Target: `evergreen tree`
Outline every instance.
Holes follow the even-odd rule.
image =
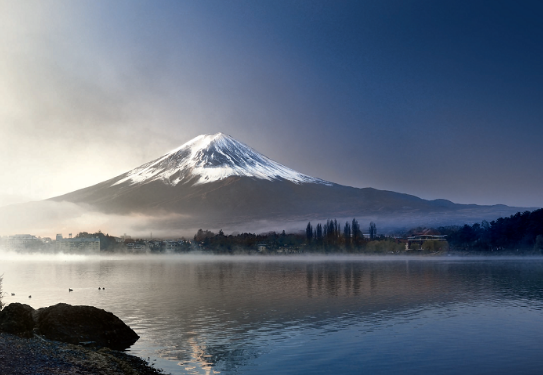
[[[369,230],[369,234],[370,240],[375,240],[377,238],[376,225],[374,222],[370,222]]]
[[[328,223],[328,233],[329,242],[332,243],[333,243],[335,235],[334,230],[334,224],[332,220],[331,219]]]
[[[322,243],[323,237],[323,229],[321,224],[319,223],[316,228],[316,239],[318,243]]]
[[[352,235],[352,241],[356,246],[360,240],[362,234],[360,228],[359,224],[357,220],[353,218],[351,227]]]
[[[308,222],[306,229],[306,237],[307,243],[311,243],[313,238],[313,227],[312,227],[310,222]]]
[[[350,245],[351,241],[351,228],[349,224],[349,222],[346,222],[344,227],[343,234],[344,239],[347,246]]]

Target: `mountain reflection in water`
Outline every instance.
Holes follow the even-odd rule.
[[[539,259],[517,259],[499,260],[467,259],[273,258],[118,257],[58,261],[10,260],[0,265],[0,274],[4,272],[4,292],[19,291],[21,295],[32,294],[32,306],[36,308],[62,302],[93,305],[114,312],[142,337],[130,350],[133,354],[157,359],[157,365],[172,373],[360,373],[363,369],[370,373],[419,373],[424,370],[445,373],[506,373],[521,369],[526,373],[543,368],[537,349],[543,333],[543,261]],[[23,302],[14,297],[4,297],[4,302]],[[98,291],[97,286],[107,286],[106,291]],[[73,288],[74,292],[67,294],[67,287]]]

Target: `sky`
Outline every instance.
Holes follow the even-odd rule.
[[[538,1],[386,1],[282,1],[278,0],[244,1],[106,1],[0,0],[0,205],[45,199],[101,182],[158,157],[200,134],[226,133],[267,156],[302,173],[349,186],[383,189],[412,194],[427,199],[446,198],[458,203],[501,204],[526,207],[543,207],[543,4]]]

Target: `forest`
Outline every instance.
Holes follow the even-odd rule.
[[[296,233],[287,233],[283,230],[281,233],[271,232],[259,234],[246,233],[225,235],[222,230],[217,234],[207,230],[200,229],[194,237],[194,243],[203,252],[211,252],[215,254],[229,254],[252,253],[257,252],[263,254],[338,253],[370,253],[374,254],[399,253],[405,249],[405,240],[377,235],[376,223],[371,222],[367,230],[368,236],[364,235],[358,220],[354,219],[342,225],[336,220],[328,220],[324,223],[319,223],[314,226],[309,222],[306,227],[305,231],[301,230]]]
[[[144,246],[146,252],[157,253],[173,252],[177,253],[196,252],[218,254],[285,254],[318,253],[322,254],[337,253],[392,254],[409,253],[422,254],[426,253],[441,254],[448,252],[483,254],[541,254],[543,250],[543,209],[528,211],[488,222],[433,228],[415,228],[378,235],[375,222],[362,226],[355,218],[342,224],[335,219],[313,225],[310,221],[305,228],[293,233],[280,232],[252,233],[234,233],[227,235],[221,230],[217,233],[207,230],[199,229],[192,239],[164,240],[148,240],[138,239],[129,241]],[[126,242],[118,243],[115,237],[100,232],[91,234],[82,231],[76,237],[100,237],[101,252],[127,252]],[[408,237],[421,234],[446,235],[447,242],[441,241],[425,241],[421,244],[408,241]]]
[[[436,229],[440,234],[447,235],[447,239],[452,249],[482,252],[486,253],[521,252],[525,253],[534,252],[540,254],[543,250],[543,209],[539,209],[534,211],[519,212],[509,217],[501,218],[490,222],[484,221],[470,225],[465,225],[458,227],[443,227]]]
[[[429,228],[415,228],[390,234],[386,236],[377,234],[376,224],[371,222],[363,235],[361,226],[356,219],[342,225],[335,220],[328,220],[324,223],[319,223],[314,226],[309,222],[304,230],[297,233],[281,233],[271,232],[257,235],[249,233],[226,235],[221,230],[218,234],[205,230],[199,230],[193,240],[200,250],[221,254],[228,253],[252,252],[257,251],[261,253],[355,253],[378,254],[398,254],[416,250],[415,253],[442,253],[448,251],[453,252],[491,254],[543,254],[543,208],[533,211],[519,212],[509,217],[502,217],[490,222],[484,221],[470,225]],[[446,235],[447,242],[426,241],[420,246],[406,246],[408,237],[420,234]]]

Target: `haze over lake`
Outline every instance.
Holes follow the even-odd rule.
[[[543,332],[543,258],[512,258],[490,259],[472,258],[356,257],[237,257],[186,256],[96,257],[56,255],[25,256],[1,254],[0,274],[4,274],[4,292],[16,294],[2,297],[5,303],[22,302],[37,308],[63,302],[75,305],[92,305],[113,312],[142,336],[129,352],[151,360],[158,367],[175,374],[257,374],[298,373],[385,374],[400,373],[479,374],[537,373],[543,366],[540,347]]]

